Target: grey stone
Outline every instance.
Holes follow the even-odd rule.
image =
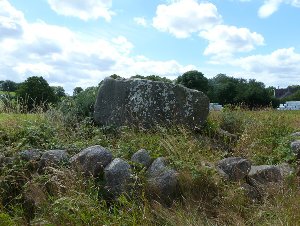
[[[147,171],[147,189],[151,196],[156,199],[166,204],[171,204],[172,200],[177,196],[179,192],[178,187],[178,173],[173,169],[168,168],[166,165],[165,159],[161,157],[162,158],[157,158],[151,165],[149,169]]]
[[[291,142],[290,146],[291,148],[291,149],[296,156],[297,154],[297,158],[300,159],[300,140],[298,140]]]
[[[106,78],[100,87],[98,95],[95,104],[94,119],[97,124],[108,126],[137,126],[145,128],[149,128],[157,126],[170,125],[185,125],[194,128],[200,127],[206,120],[209,110],[209,99],[205,94],[199,91],[186,88],[182,86],[169,83],[137,79],[121,80],[117,80],[110,78]]]
[[[39,170],[41,170],[46,167],[51,166],[51,167],[58,166],[64,164],[66,164],[68,161],[69,160],[67,152],[64,150],[50,150],[43,153],[39,162]]]
[[[142,149],[136,152],[136,153],[132,155],[131,160],[131,161],[142,165],[147,168],[150,166],[151,162],[151,158],[149,154],[145,149]]]
[[[116,158],[105,168],[104,173],[106,184],[106,188],[109,192],[115,196],[119,196],[121,194],[125,192],[129,189],[131,181],[132,181],[132,177],[130,165],[125,161],[119,158]]]
[[[148,176],[150,177],[154,177],[158,176],[162,173],[167,170],[166,163],[165,163],[166,161],[164,157],[160,157],[156,159],[155,159],[147,171]]]
[[[292,133],[291,136],[294,137],[300,137],[300,131],[298,132]]]
[[[283,180],[283,176],[281,173],[280,167],[272,165],[261,165],[259,166],[252,166],[250,171],[249,173],[249,177],[250,179],[255,181],[255,183],[264,184],[270,183],[271,182],[275,182],[273,183],[279,182]]]
[[[1,155],[0,158],[0,167],[4,166],[8,166],[12,165],[15,159],[14,157],[6,157],[3,155]]]
[[[249,160],[241,158],[242,157],[230,157],[222,160],[217,163],[217,169],[220,174],[230,180],[236,181],[244,179],[248,174],[249,173],[251,168],[251,164]]]
[[[289,164],[285,163],[284,163],[280,165],[275,166],[280,170],[281,177],[282,176],[284,178],[289,176],[293,174],[295,171]]]
[[[27,161],[39,161],[42,155],[42,152],[39,150],[27,150],[20,152],[20,154],[19,154],[22,160]]]
[[[250,185],[246,183],[245,183],[241,186],[243,190],[244,190],[247,197],[254,202],[261,201],[262,198],[264,194],[263,189],[262,191],[259,187]]]
[[[112,155],[110,151],[103,147],[98,145],[94,146],[92,146],[85,149],[80,152],[72,157],[70,160],[70,162],[73,168],[78,170],[84,172],[85,176],[89,176],[91,175],[95,177],[101,174],[106,166],[112,161]]]

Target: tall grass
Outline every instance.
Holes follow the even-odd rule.
[[[139,187],[141,191],[130,196],[121,196],[116,202],[110,202],[104,199],[102,184],[98,181],[84,179],[65,168],[59,169],[50,169],[43,174],[35,173],[33,163],[25,163],[15,158],[12,165],[0,167],[0,225],[24,225],[29,222],[33,225],[217,225],[295,225],[300,224],[300,213],[299,209],[300,197],[299,189],[300,185],[299,178],[292,176],[282,185],[271,186],[266,196],[260,203],[254,202],[245,196],[244,191],[241,187],[243,182],[233,182],[224,181],[217,173],[214,166],[216,162],[226,156],[241,156],[249,158],[255,164],[275,164],[287,161],[293,163],[295,159],[289,148],[290,138],[289,134],[300,129],[300,112],[288,112],[268,110],[259,111],[235,110],[227,110],[223,112],[211,112],[206,126],[200,133],[194,132],[182,127],[166,128],[150,131],[127,128],[101,128],[94,125],[92,120],[88,119],[78,122],[67,119],[65,114],[56,109],[52,108],[45,112],[41,111],[34,113],[21,114],[18,110],[3,111],[0,115],[0,154],[11,158],[24,149],[65,149],[72,155],[89,146],[98,144],[109,148],[115,157],[121,157],[129,160],[132,154],[142,148],[149,150],[151,157],[165,156],[172,167],[176,168],[179,173],[179,181],[181,196],[169,208],[146,197],[144,183]],[[25,199],[25,195],[31,185],[36,190],[35,196],[39,196],[40,200],[32,213]],[[237,142],[230,142],[217,136],[219,127],[237,135]],[[220,148],[219,145],[231,145],[230,151]]]

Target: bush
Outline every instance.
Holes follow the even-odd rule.
[[[29,111],[33,110],[36,106],[44,106],[47,108],[48,104],[57,102],[56,101],[56,99],[54,91],[49,85],[47,81],[42,77],[41,77],[34,76],[30,77],[22,83],[19,87],[16,92],[17,97],[21,99],[26,106]]]

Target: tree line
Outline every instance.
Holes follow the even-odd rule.
[[[250,108],[250,109],[264,107],[279,107],[280,101],[293,100],[300,100],[300,86],[293,86],[293,90],[297,90],[290,96],[282,100],[276,99],[274,96],[274,91],[275,87],[267,87],[261,82],[251,79],[247,80],[242,78],[236,78],[228,76],[224,74],[219,74],[212,78],[206,78],[203,73],[195,70],[192,70],[184,73],[173,80],[155,75],[144,76],[138,75],[130,77],[133,78],[146,79],[154,81],[160,81],[179,84],[191,89],[201,91],[209,97],[210,101],[224,105],[240,105]],[[57,105],[62,102],[75,106],[79,114],[87,116],[92,112],[94,102],[100,83],[96,86],[84,89],[80,87],[74,88],[72,96],[67,95],[63,87],[59,86],[50,86],[46,80],[40,76],[34,76],[27,78],[23,83],[18,83],[8,80],[4,81],[0,81],[0,90],[4,96],[6,91],[6,93],[13,93],[15,98],[21,99],[28,109],[31,110],[36,106],[44,105],[46,106],[50,104]],[[117,79],[123,79],[118,75],[114,74],[109,77]]]

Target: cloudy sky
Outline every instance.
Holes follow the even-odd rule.
[[[300,84],[300,0],[214,0],[208,1],[192,0],[7,0],[0,0],[0,80],[7,79],[20,82],[33,75],[43,76],[52,85],[62,85],[70,94],[75,86],[85,87],[96,85],[105,77],[115,73],[126,78],[136,74],[146,75],[155,74],[173,79],[185,72],[194,69],[201,71],[210,79],[220,72],[235,77],[254,78],[267,84],[282,87],[292,84]]]

